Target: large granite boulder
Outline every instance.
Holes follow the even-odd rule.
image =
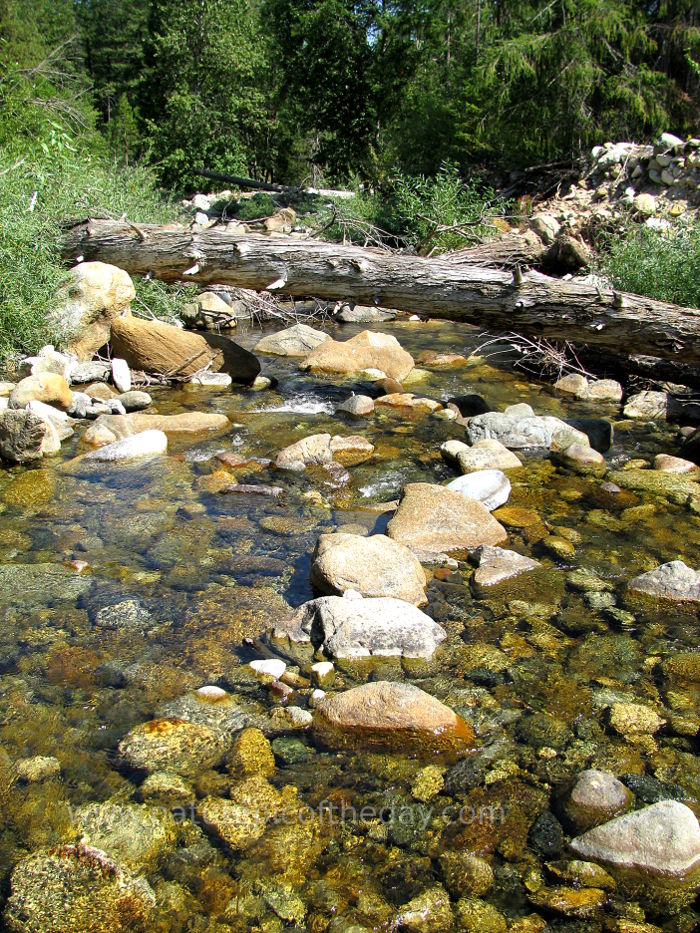
[[[296,324],[296,325],[263,337],[254,347],[254,353],[283,356],[305,356],[329,338],[327,334],[304,324]]]
[[[460,550],[472,550],[484,544],[497,545],[507,540],[507,533],[503,527],[480,502],[442,486],[425,483],[413,483],[405,486],[399,507],[387,527],[387,534],[396,541],[408,547],[418,555],[434,555]]]
[[[485,439],[497,440],[510,449],[540,448],[561,450],[575,443],[589,447],[589,439],[583,432],[552,416],[537,416],[529,405],[521,403],[506,408],[504,412],[490,412],[470,418],[466,430],[468,440],[472,444]]]
[[[343,595],[348,589],[370,597],[393,597],[417,605],[424,605],[427,601],[425,590],[427,583],[423,568],[409,549],[385,535],[364,536],[344,533],[321,534],[313,553],[310,573],[312,585],[321,593]]]
[[[634,594],[638,594],[676,602],[700,602],[700,573],[687,566],[683,561],[677,560],[662,565],[631,580],[628,585],[628,589]]]
[[[301,368],[318,372],[357,373],[366,370],[380,371],[392,378],[400,381],[408,375],[414,365],[413,357],[400,346],[399,342],[394,336],[365,330],[346,342],[328,339],[305,357],[300,364]]]

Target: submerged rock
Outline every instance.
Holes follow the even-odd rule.
[[[539,562],[513,551],[487,545],[478,548],[472,557],[476,561],[478,566],[472,578],[472,586],[479,592],[541,566]]]
[[[427,582],[423,569],[410,550],[385,535],[362,536],[353,534],[334,533],[321,535],[314,550],[311,561],[311,582],[321,593],[342,595],[348,590],[356,591],[367,597],[393,597],[417,605],[426,603],[425,589]]]
[[[603,862],[613,867],[639,870],[678,879],[688,879],[700,866],[700,827],[693,811],[678,801],[664,800],[596,827],[570,841],[570,847],[578,855],[586,859]]]
[[[628,589],[633,592],[676,602],[700,602],[700,572],[694,570],[681,561],[677,560],[662,565],[631,580],[628,585]]]
[[[397,927],[416,933],[442,933],[453,928],[454,918],[448,894],[441,885],[434,885],[415,897],[399,909],[396,919]]]
[[[481,440],[488,439],[498,440],[509,449],[538,448],[561,450],[575,443],[589,447],[589,441],[587,435],[557,418],[550,416],[536,416],[530,406],[523,403],[506,408],[504,412],[490,412],[470,418],[466,431],[468,440],[473,444]]]
[[[156,903],[155,895],[145,879],[136,877],[99,849],[80,845],[65,845],[53,849],[34,852],[16,865],[10,879],[10,894],[5,907],[4,918],[8,929],[14,933],[46,933],[50,931],[70,931],[74,933],[97,933],[103,931],[114,933],[143,933],[150,930]]]
[[[323,699],[318,704],[314,721],[315,734],[325,744],[334,747],[382,748],[431,756],[441,752],[451,755],[460,755],[473,745],[474,735],[471,726],[452,710],[430,695],[410,684],[376,681]]]
[[[371,369],[378,370],[390,377],[401,380],[410,372],[414,364],[412,356],[402,348],[396,338],[390,335],[367,331],[364,331],[347,341],[326,340],[303,359],[300,365],[302,369],[341,373],[355,373]]]
[[[507,534],[502,525],[496,521],[482,504],[459,493],[441,486],[425,483],[412,483],[405,486],[399,507],[387,527],[387,535],[418,553],[436,554],[458,550],[471,550],[483,544],[496,545],[506,540]]]
[[[304,356],[329,339],[328,334],[303,324],[295,325],[264,337],[254,346],[254,352],[264,354],[284,356]]]
[[[507,503],[511,490],[511,485],[510,481],[501,470],[480,470],[458,477],[447,484],[447,488],[479,501],[480,501],[489,512]]]
[[[163,809],[141,804],[107,801],[100,803],[90,803],[75,810],[76,824],[82,843],[105,851],[108,855],[134,871],[153,869],[168,849],[174,845],[176,837],[176,826],[170,815]]]
[[[219,762],[224,752],[220,736],[208,726],[171,717],[153,720],[135,727],[118,744],[118,756],[122,763],[133,769],[149,772],[167,770],[183,775],[192,775]]]
[[[575,825],[578,831],[587,830],[622,814],[632,805],[633,794],[612,773],[597,769],[589,769],[580,773],[565,806],[565,812]]]
[[[428,658],[446,637],[444,629],[416,607],[400,599],[388,597],[366,598],[348,595],[344,597],[332,596],[319,598],[305,603],[292,618],[277,625],[273,633],[274,638],[321,649],[334,658],[356,658],[378,656],[400,656],[416,658]]]
[[[25,608],[36,608],[53,605],[58,602],[76,602],[79,596],[91,588],[92,582],[90,578],[60,564],[46,562],[37,564],[8,564],[0,565],[0,589],[5,605],[21,606]]]
[[[97,419],[86,431],[82,439],[83,443],[95,446],[101,446],[114,441],[105,439],[111,437],[117,440],[130,437],[146,431],[160,431],[169,436],[188,436],[224,430],[230,426],[228,418],[224,414],[186,411],[175,415],[161,415],[138,412],[122,415],[100,415]]]

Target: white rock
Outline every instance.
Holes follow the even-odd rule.
[[[286,663],[280,659],[261,659],[249,662],[249,666],[256,674],[264,679],[278,680],[284,673],[286,669]]]
[[[197,224],[203,226],[207,225],[209,221],[208,215],[202,211],[198,211],[195,213],[194,222]]]
[[[511,482],[501,470],[494,469],[477,471],[456,478],[447,484],[447,488],[453,490],[480,501],[488,510],[492,511],[507,502],[511,491]]]
[[[195,385],[226,388],[232,384],[232,377],[226,373],[216,373],[205,371],[191,377],[190,382]]]
[[[116,358],[111,361],[111,371],[112,381],[120,393],[125,393],[131,391],[132,383],[131,373],[127,363],[124,359]]]
[[[205,212],[210,210],[211,206],[211,200],[205,194],[196,194],[192,200],[192,205],[196,210]]]
[[[85,455],[84,459],[98,461],[109,462],[153,456],[165,453],[167,449],[167,435],[160,430],[150,429],[116,441],[89,453]]]
[[[197,689],[195,692],[200,699],[211,702],[216,702],[225,699],[228,695],[227,691],[222,688],[215,685],[206,685]]]
[[[684,141],[673,134],[666,132],[661,134],[658,144],[665,149],[679,149],[684,147]]]
[[[26,407],[36,413],[45,420],[50,422],[56,430],[60,439],[63,440],[73,435],[74,432],[71,426],[70,419],[67,413],[60,410],[38,400],[31,400]]]
[[[333,663],[329,661],[323,661],[321,662],[317,662],[311,666],[311,671],[315,673],[317,677],[321,680],[328,676],[334,669]]]

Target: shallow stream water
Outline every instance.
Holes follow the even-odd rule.
[[[699,917],[690,907],[655,917],[653,904],[615,896],[588,912],[538,903],[526,881],[564,853],[545,839],[548,813],[561,817],[560,803],[578,772],[589,766],[656,779],[699,812],[698,682],[669,676],[663,662],[698,648],[698,613],[627,606],[622,591],[630,578],[675,558],[700,568],[700,519],[683,505],[639,492],[608,493],[601,478],[580,476],[555,465],[540,452],[525,457],[525,468],[513,474],[510,505],[537,513],[520,527],[509,527],[509,547],[541,560],[543,566],[477,599],[470,593],[468,565],[434,570],[426,610],[449,634],[430,661],[339,662],[334,689],[375,679],[411,681],[458,711],[474,726],[479,746],[464,767],[416,760],[396,754],[336,753],[316,747],[307,731],[274,731],[274,787],[294,785],[313,822],[274,826],[245,853],[231,853],[184,813],[172,844],[144,870],[158,897],[162,930],[390,930],[404,905],[439,883],[450,888],[444,853],[470,851],[490,862],[495,881],[476,901],[474,927],[455,918],[454,926],[406,925],[405,929],[562,930],[634,929],[614,924],[651,922],[675,930],[693,930]],[[10,869],[26,852],[75,839],[74,810],[90,802],[139,800],[140,776],[125,771],[114,758],[116,745],[129,729],[154,717],[163,706],[208,683],[232,692],[262,722],[279,701],[246,667],[256,649],[244,646],[313,595],[309,579],[310,554],[320,533],[346,526],[382,532],[390,515],[382,507],[410,481],[442,482],[456,475],[438,452],[444,440],[464,437],[464,429],[420,411],[381,409],[360,422],[333,411],[352,391],[372,394],[371,382],[301,373],[295,360],[267,357],[262,372],[279,380],[269,391],[188,387],[153,390],[154,407],[163,415],[187,410],[225,413],[232,424],[227,432],[170,444],[168,456],[127,465],[96,464],[87,472],[63,468],[79,448],[80,429],[54,461],[0,472],[0,874],[6,891]],[[456,394],[480,393],[495,411],[522,400],[544,415],[609,418],[617,426],[608,466],[678,450],[673,427],[621,420],[619,405],[570,401],[523,373],[484,362],[430,373],[410,390],[445,401]],[[291,474],[269,468],[234,470],[237,481],[283,486],[280,499],[220,493],[231,477],[215,454],[229,452],[266,459],[296,439],[321,432],[364,435],[377,449],[369,462],[350,468],[351,484],[334,488],[326,473]],[[397,322],[382,326],[415,355],[423,349],[467,352],[478,342],[475,330],[446,323]],[[606,710],[619,699],[651,706],[667,723],[656,735],[622,736],[608,726]],[[52,755],[60,762],[60,776],[29,784],[12,779],[14,761]],[[226,771],[204,770],[191,781],[195,797],[226,793]],[[567,583],[572,570],[589,569],[611,585],[607,593],[583,592]],[[574,546],[565,560],[546,545],[552,534]],[[67,564],[77,559],[89,565],[78,575]],[[252,347],[260,331],[236,338]],[[362,328],[330,328],[347,338]]]

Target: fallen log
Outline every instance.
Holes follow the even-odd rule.
[[[257,290],[274,290],[297,297],[311,296],[387,307],[470,324],[492,331],[504,330],[603,347],[619,354],[640,354],[700,364],[700,311],[579,282],[558,280],[533,271],[503,270],[290,237],[238,236],[216,227],[198,232],[175,226],[140,225],[138,230],[119,221],[88,220],[69,228],[62,245],[66,261],[98,260],[114,264],[133,274],[148,274],[165,281],[230,284]]]
[[[270,182],[265,182],[249,178],[216,171],[203,168],[193,168],[193,173],[210,179],[219,181],[245,188],[283,194],[297,193],[301,190],[297,187],[283,185]]]
[[[537,234],[531,229],[522,234],[509,233],[501,237],[487,240],[482,243],[457,250],[445,255],[443,259],[454,264],[512,269],[521,266],[539,266],[547,252],[547,248]]]

